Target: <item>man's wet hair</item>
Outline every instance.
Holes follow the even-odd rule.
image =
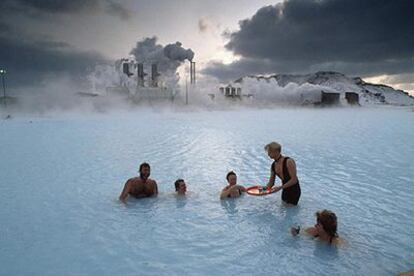
[[[146,167],[150,169],[150,165],[147,163],[145,162],[141,164],[140,163],[139,172],[141,172],[144,167]]]
[[[182,179],[177,179],[175,182],[175,190],[178,191],[180,183],[180,182],[184,182],[184,180]]]
[[[226,178],[228,182],[230,176],[233,175],[237,176],[235,172],[233,171],[231,171],[227,173]]]

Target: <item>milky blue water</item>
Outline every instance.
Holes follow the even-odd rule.
[[[146,111],[124,114],[45,117],[18,117],[0,122],[0,275],[292,275],[387,275],[414,269],[414,112],[406,109],[376,109],[290,110],[286,109],[200,112],[162,112]],[[289,208],[282,205],[279,193],[264,197],[244,196],[238,199],[221,202],[218,193],[226,183],[224,174],[233,169],[239,176],[238,183],[246,186],[266,183],[271,163],[262,147],[273,139],[282,143],[284,153],[296,160],[302,193],[298,208]],[[304,236],[293,238],[288,229],[293,223],[311,227],[315,222],[314,213],[325,208],[335,211],[339,220],[339,235],[346,240],[346,246],[336,249]],[[136,175],[138,166],[144,160],[152,165],[152,177],[158,182],[160,193],[158,198],[130,200],[124,206],[117,199],[126,180]],[[185,199],[177,199],[173,194],[173,183],[179,177],[186,179],[190,195]]]

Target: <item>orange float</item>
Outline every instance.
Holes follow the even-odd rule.
[[[274,193],[271,189],[265,186],[251,186],[253,187],[248,187],[246,190],[247,194],[255,196],[263,196],[268,195]]]

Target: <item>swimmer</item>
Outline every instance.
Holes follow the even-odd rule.
[[[281,145],[276,142],[272,142],[265,146],[265,150],[266,150],[269,157],[275,161],[271,164],[271,169],[269,181],[267,185],[268,188],[275,192],[282,190],[282,194],[281,197],[284,202],[293,205],[297,205],[301,194],[301,191],[298,178],[297,178],[295,161],[291,158],[281,154]],[[282,185],[277,187],[273,187],[275,183],[276,175],[282,180]]]
[[[147,163],[141,163],[139,170],[140,176],[138,177],[130,178],[125,184],[122,192],[119,197],[119,201],[126,202],[127,197],[130,195],[136,198],[139,198],[155,196],[158,194],[158,189],[156,181],[149,178],[150,174],[150,165]]]
[[[337,219],[336,214],[328,210],[323,210],[315,214],[317,219],[316,224],[312,227],[306,228],[304,231],[305,234],[318,239],[319,240],[330,244],[337,245],[343,244],[345,242],[337,235]],[[291,234],[296,237],[300,231],[300,227],[291,227]]]
[[[245,193],[246,191],[246,190],[243,186],[239,185],[237,185],[237,178],[236,174],[232,171],[231,171],[227,174],[226,178],[229,184],[222,191],[220,195],[220,199],[233,198],[240,197],[244,191]]]
[[[175,181],[175,190],[177,194],[177,195],[181,196],[185,196],[187,190],[186,188],[186,184],[184,180],[183,179],[179,179]]]

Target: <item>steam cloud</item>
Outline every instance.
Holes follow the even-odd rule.
[[[169,44],[164,47],[160,44],[157,43],[157,37],[153,37],[151,38],[146,38],[141,41],[138,41],[135,48],[130,51],[130,54],[134,56],[136,62],[141,63],[156,63],[160,72],[169,75],[174,75],[181,64],[186,60],[192,60],[194,57],[194,52],[190,49],[184,49],[181,43],[177,42],[173,44]]]
[[[187,49],[187,50],[183,48],[181,43],[179,42],[174,43],[176,44],[168,44],[164,49],[164,55],[169,58],[173,60],[183,61],[187,60],[192,61],[193,57],[194,57],[194,53],[191,49]]]

